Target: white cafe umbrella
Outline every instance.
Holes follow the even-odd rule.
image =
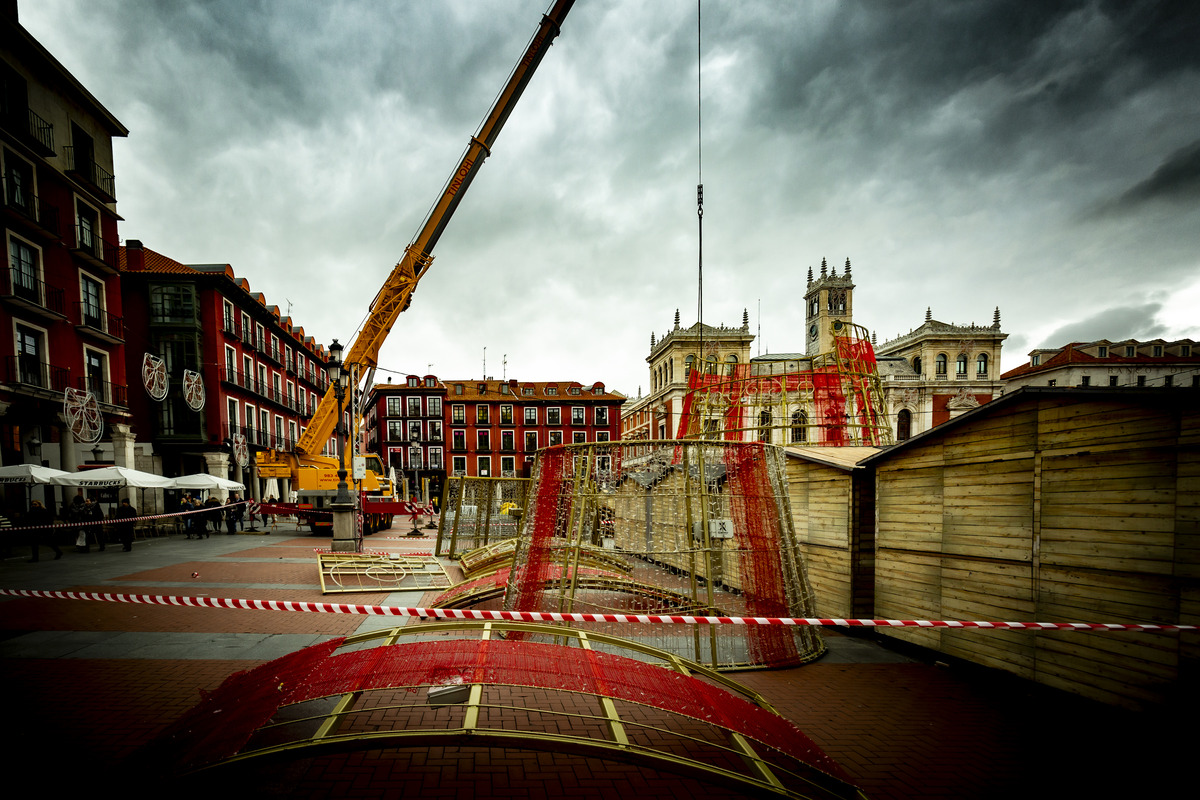
[[[172,479],[174,488],[196,490],[212,490],[245,491],[244,484],[217,476],[205,473],[197,473]]]
[[[56,485],[71,486],[86,488],[108,488],[128,486],[138,488],[173,488],[173,479],[120,466],[111,466],[74,473],[66,473],[52,478],[50,482]]]
[[[64,471],[33,464],[19,464],[0,467],[0,484],[24,484],[29,485],[50,483],[52,479],[58,476],[71,474]]]

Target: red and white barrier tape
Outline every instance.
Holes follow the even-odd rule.
[[[245,504],[247,501],[238,501],[233,503],[223,504],[213,507],[193,509],[188,511],[173,512],[153,515],[147,515],[125,518],[113,517],[94,520],[84,520],[32,526],[15,526],[3,529],[4,533],[46,529],[65,528],[73,529],[97,525],[111,525],[131,523],[140,521],[179,517],[216,511],[223,511],[229,507]]]
[[[284,601],[199,597],[190,597],[34,590],[0,589],[0,595],[49,599],[69,599],[144,604],[251,610],[295,611],[318,613],[448,619],[525,621],[532,622],[609,622],[654,624],[769,625],[828,627],[910,627],[966,629],[1023,629],[1046,630],[1162,632],[1198,630],[1197,625],[1149,624],[907,620],[686,616],[680,615],[641,615],[500,611],[464,609],[412,608],[298,601]]]

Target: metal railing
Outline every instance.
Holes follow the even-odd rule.
[[[33,278],[13,267],[0,270],[0,295],[17,297],[58,314],[65,315],[65,295],[64,290],[50,285],[39,279]]]
[[[4,368],[4,382],[59,392],[63,392],[70,384],[70,370],[35,360],[29,356],[12,355],[5,357]]]
[[[63,151],[67,164],[67,171],[78,174],[110,198],[115,199],[115,176],[99,165],[93,158],[86,161],[77,162],[75,154],[75,146],[64,146]]]
[[[77,389],[89,391],[95,396],[98,403],[124,408],[128,408],[128,395],[127,386],[106,381],[94,381],[81,376],[77,381]]]
[[[75,301],[76,317],[79,324],[105,333],[120,339],[124,339],[123,322],[123,317],[111,314],[105,309],[97,307],[85,301]]]

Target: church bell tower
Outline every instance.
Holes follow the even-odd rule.
[[[806,354],[810,357],[834,351],[834,322],[852,323],[853,285],[850,260],[846,258],[844,275],[839,276],[834,268],[829,270],[826,260],[822,259],[819,278],[814,281],[812,271],[809,267],[806,295]]]

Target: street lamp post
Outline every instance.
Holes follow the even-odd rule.
[[[412,511],[412,530],[407,534],[410,536],[419,536],[420,532],[417,527],[417,497],[419,494],[419,480],[418,469],[421,457],[421,449],[419,445],[417,436],[414,434],[410,441],[409,458],[414,477],[413,488],[413,492],[410,499]]]
[[[350,377],[349,371],[345,369],[342,360],[343,348],[335,338],[329,348],[330,359],[327,368],[337,403],[337,422],[335,428],[335,445],[338,451],[338,486],[331,505],[333,527],[332,552],[359,552],[360,547],[355,524],[354,498],[349,491],[345,461],[345,432],[343,426],[343,406]]]

